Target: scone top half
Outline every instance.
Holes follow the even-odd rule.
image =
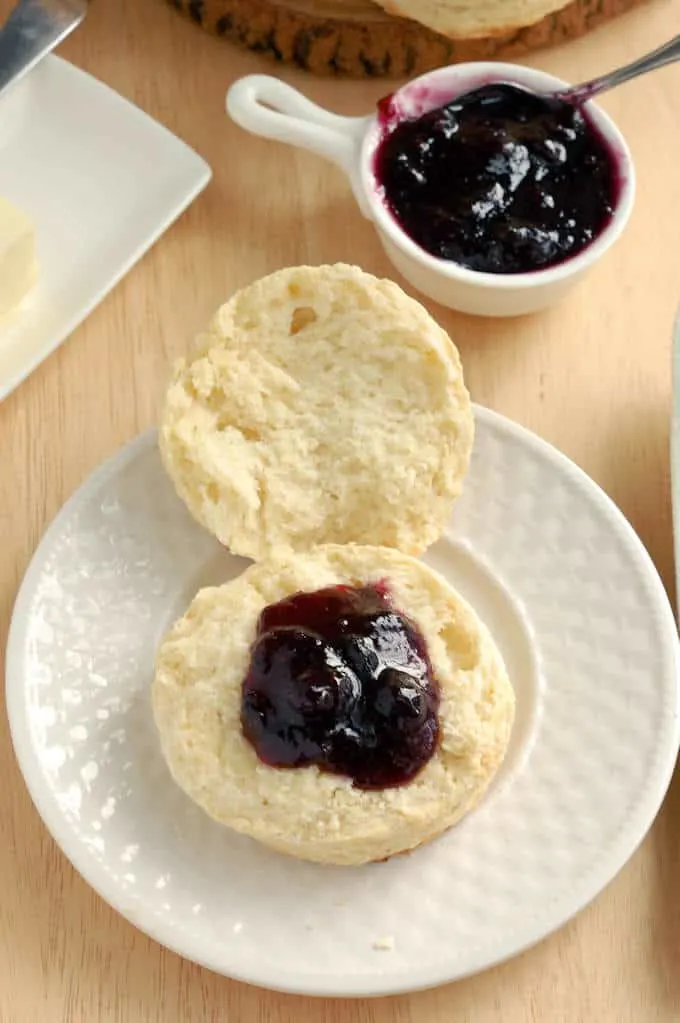
[[[457,349],[425,309],[391,281],[377,279],[353,266],[339,265],[285,269],[255,282],[222,306],[191,354],[177,363],[163,410],[159,441],[163,462],[180,495],[195,518],[234,553],[257,560],[332,542],[382,545],[418,555],[441,535],[468,467],[473,438],[473,417]]]

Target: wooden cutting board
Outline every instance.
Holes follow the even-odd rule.
[[[512,58],[580,36],[610,18],[640,4],[646,0],[573,0],[560,11],[525,29],[489,38],[470,40],[449,40],[413,21],[391,16],[369,0],[168,0],[171,4],[204,28],[279,61],[292,64],[317,74],[359,77],[402,77],[415,75],[447,63],[474,60]]]

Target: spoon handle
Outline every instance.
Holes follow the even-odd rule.
[[[647,54],[631,63],[572,89],[567,90],[560,95],[574,103],[583,103],[600,93],[623,83],[636,76],[661,67],[680,59],[680,35],[676,35],[673,39]]]

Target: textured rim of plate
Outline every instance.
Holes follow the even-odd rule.
[[[322,976],[317,982],[307,977],[303,984],[281,978],[274,982],[256,971],[228,971],[228,966],[188,941],[185,948],[166,927],[157,925],[152,915],[143,921],[122,909],[118,897],[119,889],[72,838],[71,830],[42,780],[42,769],[34,753],[25,712],[22,686],[11,682],[19,677],[23,633],[35,580],[42,568],[41,553],[78,501],[83,486],[94,487],[124,467],[143,449],[157,443],[154,428],[138,436],[99,465],[81,484],[55,516],[36,549],[21,584],[12,614],[6,652],[6,703],[13,746],[27,789],[46,827],[74,867],[97,894],[133,926],[176,954],[229,978],[275,991],[321,997],[378,997],[428,989],[469,977],[517,956],[557,931],[595,899],[622,869],[644,840],[663,802],[675,768],[680,742],[680,647],[675,619],[661,580],[648,552],[626,518],[604,491],[568,457],[524,427],[485,407],[474,405],[476,418],[502,429],[556,464],[596,501],[615,529],[625,534],[655,597],[675,670],[675,713],[668,723],[664,743],[655,762],[656,769],[615,842],[584,882],[553,904],[553,920],[546,926],[544,921],[521,940],[500,942],[484,966],[466,971],[421,970],[419,977],[401,985],[390,978],[361,978],[348,992],[339,985],[330,989]]]

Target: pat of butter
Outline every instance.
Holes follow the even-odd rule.
[[[0,317],[4,316],[17,306],[33,286],[37,276],[37,266],[35,250],[35,235],[32,223],[26,215],[5,199],[0,196]]]

